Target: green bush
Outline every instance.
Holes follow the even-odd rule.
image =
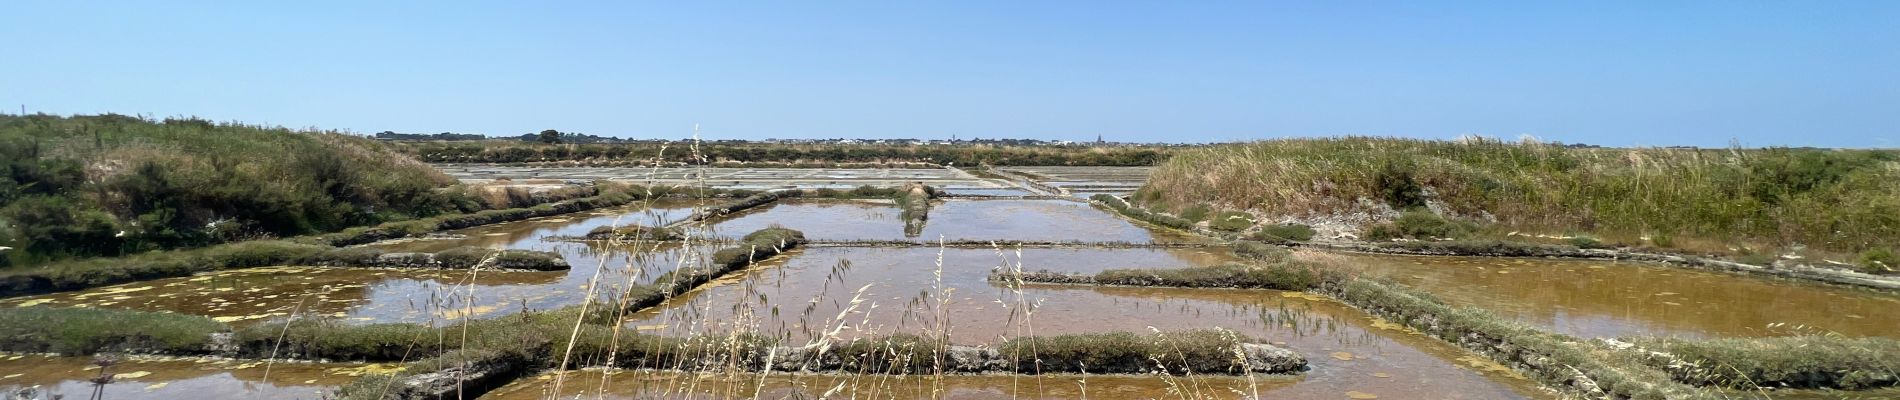
[[[1426,210],[1414,210],[1402,213],[1398,219],[1388,224],[1378,224],[1368,227],[1364,233],[1365,238],[1372,240],[1386,240],[1403,238],[1425,240],[1448,239],[1466,239],[1478,232],[1478,226],[1469,222],[1445,218]]]
[[[1900,255],[1892,248],[1874,248],[1861,253],[1858,260],[1858,263],[1864,272],[1879,274],[1884,273],[1890,273],[1900,268]]]
[[[1284,248],[1260,242],[1250,241],[1241,241],[1236,244],[1234,252],[1237,255],[1259,261],[1270,262],[1277,262],[1284,261],[1290,256],[1291,252]]]
[[[167,313],[87,308],[36,307],[0,308],[0,351],[31,353],[51,352],[66,355],[88,355],[100,352],[150,353],[181,355],[210,353],[212,334],[228,330],[227,326],[206,317]]]
[[[1272,243],[1302,242],[1310,240],[1318,233],[1310,226],[1299,224],[1274,224],[1263,226],[1261,230],[1250,236],[1251,239]]]

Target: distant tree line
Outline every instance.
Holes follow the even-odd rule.
[[[1058,146],[938,145],[799,144],[795,145],[748,142],[711,142],[699,143],[695,154],[686,142],[657,142],[614,144],[572,144],[562,135],[562,145],[508,141],[450,142],[408,142],[395,144],[398,149],[426,162],[517,163],[530,162],[635,160],[687,164],[702,164],[718,162],[758,162],[787,163],[816,161],[842,163],[918,162],[935,164],[1017,166],[1026,165],[1129,166],[1150,166],[1166,159],[1171,147],[1148,146],[1095,147],[1078,145]]]

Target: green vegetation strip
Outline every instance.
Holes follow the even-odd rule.
[[[1098,194],[1090,197],[1093,202],[1099,203],[1126,217],[1164,227],[1190,231],[1198,231],[1195,222],[1182,218],[1166,214],[1152,212],[1140,207],[1135,206],[1117,196],[1106,194]]]
[[[436,253],[389,253],[367,248],[341,248],[279,240],[263,240],[219,245],[199,249],[149,253],[126,257],[79,260],[38,267],[0,272],[0,297],[7,297],[75,290],[145,280],[185,276],[200,272],[242,268],[288,265],[389,268],[469,268],[483,261],[496,268],[535,270],[561,270],[569,267],[557,254],[542,251],[459,248]]]

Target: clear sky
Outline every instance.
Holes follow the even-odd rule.
[[[1388,2],[974,2],[521,2],[159,1],[124,3],[26,0],[0,6],[0,103],[9,112],[148,114],[354,130],[512,135],[547,129],[629,137],[683,138],[699,123],[706,138],[829,137],[988,137],[1136,141],[1221,141],[1294,136],[1370,135],[1450,138],[1465,134],[1616,145],[1784,145],[1900,147],[1900,1],[1771,1]]]

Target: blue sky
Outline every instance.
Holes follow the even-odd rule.
[[[1753,2],[1241,2],[1235,3],[1123,2],[653,2],[84,2],[10,2],[0,14],[0,104],[9,111],[185,115],[296,127],[510,135],[549,129],[631,137],[682,138],[699,123],[706,138],[827,137],[1030,137],[1047,139],[1145,141],[1222,141],[1295,136],[1369,135],[1450,138],[1465,134],[1617,145],[1802,145],[1845,147],[1900,147],[1900,1]]]

